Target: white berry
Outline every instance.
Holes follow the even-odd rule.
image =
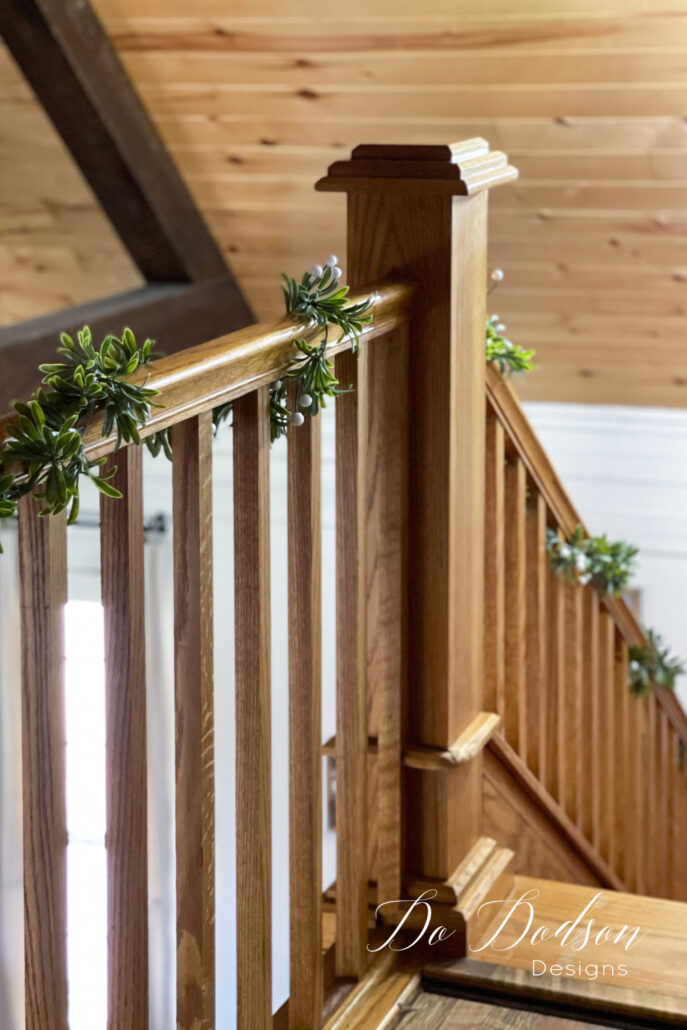
[[[494,282],[501,282],[504,278],[504,274],[503,270],[497,268],[492,271],[491,276],[491,280]]]
[[[300,412],[295,412],[291,418],[291,424],[297,427],[302,426],[305,420],[304,415]]]
[[[312,398],[309,394],[305,393],[300,396],[298,403],[300,407],[305,408],[303,409],[309,408],[312,404]]]
[[[276,391],[280,391],[282,387],[282,380],[278,380],[273,383],[273,389]]]
[[[340,267],[336,266],[332,268],[332,274],[333,278],[337,280],[341,278],[342,274],[342,271]]]
[[[309,271],[309,276],[313,278],[319,278],[323,275],[323,270],[322,266],[315,264]]]
[[[338,259],[336,255],[331,255],[326,259],[325,266],[335,267],[338,263]]]

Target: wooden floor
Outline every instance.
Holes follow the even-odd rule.
[[[585,1027],[593,1027],[599,1024],[586,1023],[514,1009],[428,993],[421,993],[409,1004],[408,1015],[402,1018],[398,1025],[403,1030],[581,1030]]]

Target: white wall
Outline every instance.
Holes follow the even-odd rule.
[[[641,590],[641,622],[656,629],[675,653],[687,660],[687,412],[669,409],[567,404],[527,403],[524,408],[589,531],[628,540],[640,548],[634,585]],[[687,707],[687,678],[681,676],[677,691],[683,705]]]

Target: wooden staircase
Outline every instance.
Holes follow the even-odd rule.
[[[376,1030],[389,1027],[542,1026],[553,1009],[591,1014],[590,1025],[686,1026],[687,906],[645,895],[687,899],[687,785],[684,764],[687,718],[674,697],[664,692],[633,699],[627,685],[628,648],[644,636],[625,604],[548,572],[545,528],[570,535],[579,519],[508,385],[484,365],[488,191],[516,177],[505,156],[478,139],[446,146],[361,146],[316,185],[348,194],[348,276],[355,301],[373,297],[374,322],[362,332],[360,355],[332,329],[327,348],[344,391],[336,400],[336,615],[337,733],[324,750],[336,760],[337,882],[322,898],[322,844],[320,423],[316,418],[288,429],[288,510],[290,999],[274,1014],[272,1000],[272,783],[270,611],[270,385],[290,368],[296,341],[321,342],[320,328],[287,319],[241,331],[153,362],[147,383],[160,392],[145,434],[171,429],[174,507],[176,804],[177,1030],[215,1030],[215,839],[212,507],[212,408],[233,403],[237,938],[236,982],[238,1030]],[[142,461],[136,447],[120,448],[96,416],[84,431],[87,455],[115,461],[122,500],[101,505],[102,583],[106,632],[109,1027],[148,1030],[147,827],[142,499]],[[20,504],[26,1030],[68,1030],[63,610],[67,595],[65,520],[39,519],[33,498]],[[527,947],[506,953],[480,950],[499,916],[525,888],[541,890],[541,920],[571,920],[600,885],[613,920],[648,927],[625,984],[531,976]],[[426,921],[428,891],[435,939],[411,944]],[[383,945],[394,930],[413,946],[399,953]],[[540,1016],[503,1016],[503,1007],[541,1009]],[[535,953],[563,960],[554,937]],[[474,953],[492,974],[461,962]]]

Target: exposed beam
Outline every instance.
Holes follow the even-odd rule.
[[[224,259],[118,58],[98,18],[85,0],[4,0],[0,7],[0,33],[44,108],[58,130],[136,264],[148,281],[195,281],[229,274]],[[232,280],[226,288],[234,293],[236,318],[232,329],[252,323],[253,316],[237,285]]]
[[[37,385],[40,378],[37,368],[39,363],[53,360],[61,331],[73,333],[87,323],[98,340],[108,332],[119,334],[124,326],[129,325],[140,340],[150,335],[157,341],[160,352],[167,354],[213,339],[244,325],[241,306],[237,308],[236,291],[232,289],[233,281],[226,275],[202,283],[151,285],[100,300],[58,311],[52,314],[0,329],[0,413],[8,410],[11,399],[26,398]]]

